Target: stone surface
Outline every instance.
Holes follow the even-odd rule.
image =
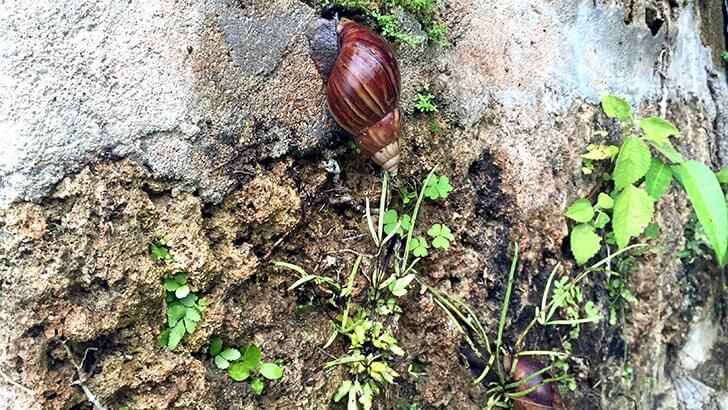
[[[330,357],[320,349],[330,330],[325,314],[303,308],[305,295],[287,290],[294,277],[269,265],[271,260],[287,260],[338,279],[349,270],[355,253],[370,254],[362,203],[378,195],[377,170],[339,143],[343,136],[327,114],[323,85],[309,56],[303,31],[319,11],[297,0],[103,1],[24,2],[9,0],[0,10],[0,313],[0,371],[34,393],[0,381],[0,397],[13,409],[85,406],[82,392],[69,384],[77,377],[65,344],[79,361],[87,348],[94,348],[87,384],[105,405],[138,408],[323,408],[345,373],[319,371]],[[419,265],[424,279],[472,304],[490,330],[496,327],[512,241],[522,246],[521,267],[509,318],[516,330],[529,320],[549,272],[558,261],[570,272],[574,267],[564,243],[569,228],[562,215],[568,203],[592,190],[593,180],[581,173],[581,155],[588,144],[600,141],[595,129],[615,131],[596,106],[601,93],[624,95],[642,116],[663,114],[682,129],[678,150],[715,168],[728,165],[728,84],[717,54],[725,48],[725,25],[718,0],[670,2],[660,0],[527,2],[454,0],[442,5],[453,48],[394,44],[401,63],[404,155],[399,178],[407,184],[437,165],[457,187],[446,204],[424,208],[421,223],[446,222],[458,238],[449,250]],[[657,206],[662,246],[641,258],[630,285],[638,299],[622,324],[585,326],[573,353],[580,389],[563,395],[571,408],[628,408],[634,399],[638,408],[725,408],[728,392],[725,294],[720,274],[708,261],[684,263],[674,255],[685,247],[689,208],[685,197],[673,188]],[[409,295],[396,325],[402,347],[425,366],[428,375],[392,386],[391,397],[433,408],[482,408],[486,393],[457,361],[460,336],[426,295]],[[162,278],[178,270],[188,270],[194,289],[205,294],[210,306],[200,327],[175,354],[154,348],[164,320]],[[268,357],[285,359],[287,375],[259,397],[214,368],[204,353],[213,334],[231,343],[260,345]],[[167,234],[174,238],[175,263],[155,264],[148,257],[148,243]],[[415,114],[412,97],[428,82],[441,109],[436,115]],[[585,284],[605,315],[610,301],[597,277]],[[538,348],[561,344],[559,335],[540,334],[527,339]],[[625,355],[635,372],[630,382],[621,379]],[[418,31],[415,20],[408,18],[407,30]],[[429,132],[434,120],[443,132]],[[365,257],[363,269],[375,262]]]

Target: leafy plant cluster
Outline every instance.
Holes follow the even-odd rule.
[[[283,369],[277,362],[262,362],[262,350],[257,346],[253,345],[249,345],[243,348],[224,347],[223,340],[219,337],[214,337],[209,348],[209,353],[212,357],[217,368],[226,370],[230,378],[237,382],[248,381],[251,388],[257,395],[261,395],[265,387],[265,380],[274,381],[283,377]]]
[[[161,333],[159,341],[160,347],[165,347],[171,350],[175,350],[186,334],[193,334],[198,324],[202,319],[206,304],[205,298],[199,297],[197,293],[192,292],[188,283],[187,273],[177,273],[172,277],[164,279],[164,286],[166,293],[165,301],[167,306],[166,310],[167,324],[167,328]]]
[[[624,127],[622,146],[592,145],[584,156],[586,169],[592,172],[595,161],[607,162],[609,168],[614,160],[613,171],[603,173],[599,186],[608,186],[612,189],[600,190],[595,199],[587,198],[578,199],[566,211],[565,216],[575,222],[570,234],[570,246],[577,263],[582,266],[602,249],[602,236],[604,236],[607,246],[616,245],[618,249],[624,249],[632,239],[646,233],[655,236],[659,229],[651,224],[655,209],[655,204],[669,188],[674,180],[686,193],[716,255],[718,263],[723,267],[728,243],[728,216],[725,199],[716,176],[708,167],[698,161],[686,160],[672,145],[669,137],[680,138],[680,132],[673,124],[663,118],[651,117],[638,120],[627,102],[616,96],[607,95],[602,98],[601,104],[606,116],[621,121]],[[652,149],[660,155],[653,155]]]
[[[602,317],[597,306],[592,301],[585,301],[579,285],[590,273],[599,271],[613,259],[631,249],[642,245],[635,245],[621,250],[589,267],[575,277],[563,276],[556,280],[556,275],[561,265],[557,264],[549,275],[540,305],[536,309],[533,319],[515,340],[512,349],[507,349],[504,332],[518,258],[518,247],[516,243],[498,326],[498,332],[494,343],[473,309],[466,303],[452,296],[437,290],[418,279],[424,288],[432,294],[437,305],[447,314],[451,321],[463,335],[468,346],[481,364],[481,371],[473,383],[484,383],[488,389],[487,409],[500,408],[510,408],[539,385],[547,383],[564,383],[572,390],[576,389],[575,379],[569,372],[568,360],[572,348],[571,341],[579,336],[579,326],[586,323],[598,323]],[[559,348],[530,350],[524,348],[525,338],[536,325],[547,327],[567,326],[571,328],[568,340],[564,340]],[[515,380],[515,375],[503,367],[503,355],[511,354],[516,358],[530,356],[540,356],[551,360],[543,368],[525,378]],[[540,375],[545,375],[539,383],[525,388],[523,384]],[[560,372],[555,376],[549,375],[554,367]],[[495,377],[489,377],[490,373],[495,373]]]
[[[426,88],[423,93],[418,93],[414,96],[413,101],[414,101],[416,110],[417,110],[423,113],[433,113],[438,111],[438,105],[434,102],[435,96],[429,92]]]
[[[449,31],[447,27],[437,21],[438,0],[384,0],[380,1],[370,0],[322,0],[322,7],[327,7],[335,5],[362,12],[376,23],[383,35],[390,40],[399,40],[411,46],[427,41],[442,47],[451,46],[446,37]],[[402,30],[402,23],[395,13],[398,8],[405,10],[417,19],[427,36],[413,35]]]
[[[174,351],[186,334],[192,334],[203,317],[203,313],[206,308],[206,301],[193,291],[188,282],[188,275],[184,272],[178,272],[172,276],[164,279],[163,284],[165,292],[167,327],[160,335],[159,346]],[[175,259],[172,250],[172,240],[168,235],[154,242],[150,246],[150,254],[152,259],[158,262],[170,263]]]
[[[350,376],[340,384],[332,400],[337,403],[345,399],[349,410],[355,410],[360,406],[367,410],[372,408],[374,399],[386,385],[394,383],[402,372],[395,369],[397,363],[407,354],[399,345],[393,327],[394,317],[403,311],[398,301],[407,294],[417,275],[415,267],[422,258],[428,255],[429,242],[423,235],[414,236],[417,218],[425,197],[434,200],[445,199],[452,190],[449,180],[446,176],[436,176],[433,170],[422,182],[419,192],[400,189],[400,195],[403,206],[407,211],[388,209],[390,199],[386,172],[383,178],[377,219],[372,216],[368,198],[366,202],[366,218],[370,236],[377,250],[376,256],[365,267],[362,263],[364,256],[357,256],[345,285],[327,276],[309,274],[299,266],[285,262],[275,262],[276,266],[292,270],[300,276],[288,289],[303,292],[309,289],[317,295],[322,294],[325,303],[337,309],[339,313],[331,319],[332,332],[323,349],[329,348],[337,339],[342,341],[343,353],[336,359],[325,364],[323,368],[346,367]],[[426,230],[434,248],[446,249],[455,238],[449,228],[442,224],[434,224]],[[360,292],[354,297],[354,287],[360,274],[365,277],[368,284],[365,292]],[[413,377],[417,374],[416,365],[410,365],[408,370]]]

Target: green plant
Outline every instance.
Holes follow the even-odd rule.
[[[418,93],[414,96],[413,100],[415,104],[415,108],[419,111],[425,113],[430,113],[438,111],[438,107],[434,101],[435,97],[434,95],[428,92],[426,87],[425,94]]]
[[[164,286],[166,293],[166,306],[167,327],[161,334],[159,340],[160,347],[164,347],[174,351],[186,334],[192,334],[195,330],[198,324],[202,319],[206,304],[205,299],[199,297],[196,293],[192,292],[188,283],[187,273],[178,273],[171,277],[164,279]]]
[[[721,55],[722,59],[726,62],[728,62],[728,51],[724,50],[725,51],[722,51],[720,55]]]
[[[262,351],[258,346],[250,345],[240,349],[230,347],[225,348],[221,338],[215,337],[212,341],[209,350],[209,354],[213,357],[215,365],[220,369],[227,370],[229,377],[235,381],[248,381],[252,390],[258,395],[262,394],[265,387],[265,379],[272,381],[282,378],[283,374],[283,369],[278,363],[272,362],[262,362]]]
[[[432,200],[436,200],[440,198],[446,199],[449,194],[453,189],[447,176],[438,176],[435,174],[433,174],[432,178],[428,179],[425,186],[424,193],[425,196]]]
[[[413,46],[428,40],[441,47],[446,47],[450,45],[445,38],[448,33],[447,27],[437,21],[437,0],[384,0],[380,1],[370,0],[323,0],[322,7],[327,7],[333,4],[346,8],[358,10],[375,22],[383,36],[391,40],[399,40],[409,45]],[[426,35],[413,35],[402,30],[403,23],[398,16],[397,10],[402,8],[415,18],[425,31]]]
[[[167,235],[160,239],[151,243],[149,248],[152,259],[156,261],[171,262],[173,259],[173,254],[171,250],[172,246],[172,241],[171,237]]]
[[[376,260],[369,264],[369,272],[362,264],[364,257],[360,255],[355,260],[345,285],[340,284],[332,278],[309,274],[299,266],[285,262],[273,262],[276,266],[292,270],[300,276],[288,290],[304,291],[307,284],[316,296],[321,292],[326,296],[326,303],[339,308],[339,314],[331,319],[332,333],[323,348],[328,348],[338,339],[342,341],[344,354],[325,364],[323,368],[345,367],[351,375],[339,385],[332,399],[335,403],[347,399],[347,409],[357,409],[360,405],[366,410],[372,407],[374,399],[386,385],[392,384],[400,374],[395,365],[406,353],[399,345],[392,324],[392,315],[402,312],[398,299],[406,296],[417,275],[415,267],[420,259],[429,255],[429,246],[423,234],[415,236],[417,218],[426,196],[426,191],[435,189],[434,199],[445,198],[452,188],[447,177],[437,177],[433,169],[422,182],[418,193],[413,196],[407,189],[400,188],[400,196],[405,210],[388,209],[389,201],[388,179],[385,172],[382,182],[377,219],[371,214],[369,199],[366,200],[366,218],[370,236],[377,250]],[[435,247],[446,248],[455,237],[447,227],[441,224],[435,224],[427,230],[433,232]],[[354,287],[361,274],[368,282],[367,291],[354,293]],[[404,240],[404,247],[391,246]],[[406,206],[414,200],[413,208]],[[443,181],[439,189],[436,181]]]
[[[728,213],[725,200],[716,175],[705,165],[697,161],[685,160],[670,142],[669,137],[681,137],[678,130],[671,122],[654,116],[637,120],[628,103],[619,97],[607,95],[602,97],[601,105],[607,117],[622,121],[625,130],[623,141],[618,150],[612,171],[606,174],[599,186],[604,186],[606,182],[612,182],[612,189],[598,194],[596,202],[588,198],[577,199],[567,210],[565,216],[576,223],[571,230],[570,245],[577,264],[582,265],[596,255],[602,247],[602,237],[596,231],[604,231],[608,246],[613,243],[620,249],[624,249],[632,239],[644,233],[652,220],[655,208],[654,204],[669,188],[674,179],[684,189],[713,248],[720,266],[725,265],[725,256],[728,245]],[[583,157],[589,161],[611,161],[615,156],[614,146],[593,145]],[[593,162],[589,162],[585,169],[593,170]],[[660,156],[653,155],[650,148],[654,149]]]

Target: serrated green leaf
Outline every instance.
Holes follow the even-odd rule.
[[[645,175],[650,167],[651,159],[651,155],[649,149],[646,144],[636,137],[630,136],[625,138],[617,158],[613,175],[615,183],[615,190],[619,191],[628,185],[633,184]]]
[[[230,362],[220,355],[216,355],[214,358],[214,362],[217,368],[222,369],[226,369],[230,366]]]
[[[726,201],[715,174],[701,162],[690,160],[681,164],[677,167],[684,188],[693,206],[699,221],[705,232],[716,254],[717,260],[721,268],[725,264],[726,249],[728,245],[728,212],[726,208]]]
[[[333,402],[338,403],[341,399],[347,395],[352,386],[352,381],[350,380],[344,380],[339,386],[334,396],[333,397]]]
[[[578,265],[582,265],[594,256],[601,248],[601,237],[594,232],[594,228],[588,224],[580,224],[573,227],[572,232],[571,231],[570,242],[571,250]]]
[[[175,326],[179,320],[185,316],[187,308],[179,302],[174,302],[169,304],[167,308],[167,315],[168,325],[171,327]]]
[[[656,201],[668,190],[672,179],[672,170],[658,158],[653,157],[651,161],[650,167],[647,172],[645,178],[645,184],[646,192]]]
[[[264,377],[269,380],[276,380],[280,379],[283,375],[283,369],[275,363],[262,363],[258,370],[260,374]]]
[[[178,300],[180,303],[187,307],[193,307],[198,298],[198,296],[193,293],[190,293],[190,294],[183,298]]]
[[[597,200],[597,206],[602,209],[612,209],[612,208],[614,204],[614,200],[608,194],[604,193],[599,193]]]
[[[238,360],[241,356],[241,355],[240,351],[234,348],[230,348],[223,350],[218,354],[227,360],[232,362]]]
[[[197,309],[196,307],[188,307],[187,309],[186,307],[185,319],[197,322],[202,320],[202,317],[200,313]]]
[[[228,374],[233,380],[238,381],[243,381],[247,379],[250,375],[250,368],[243,363],[237,362],[239,363],[233,363],[228,369]]]
[[[252,390],[257,394],[255,395],[261,395],[263,391],[265,386],[264,381],[258,378],[254,378],[250,383],[250,386]]]
[[[166,291],[173,292],[177,290],[181,285],[173,278],[165,278],[163,284],[164,282],[164,287]]]
[[[569,218],[577,222],[583,223],[588,222],[592,219],[594,215],[594,211],[592,206],[589,200],[585,199],[578,199],[567,209],[564,215]]]
[[[180,286],[183,285],[187,284],[188,278],[187,274],[183,272],[179,272],[175,274],[173,278]]]
[[[250,345],[246,347],[244,352],[242,361],[248,366],[252,368],[256,367],[261,360],[262,354],[260,348],[254,345]]]
[[[174,350],[178,346],[185,334],[186,330],[183,321],[178,321],[176,325],[170,330],[168,343],[167,346],[170,350]]]
[[[223,343],[222,339],[219,337],[214,337],[210,345],[209,349],[209,353],[212,357],[216,356],[222,351]]]
[[[640,120],[639,126],[644,132],[647,137],[653,139],[653,138],[657,140],[666,139],[671,136],[680,137],[680,132],[672,123],[664,119],[657,117],[650,117]]]
[[[628,185],[620,194],[616,200],[612,218],[612,226],[617,244],[620,250],[628,245],[631,238],[639,236],[651,221],[654,211],[653,201],[645,191],[632,185]]]
[[[188,334],[192,334],[195,331],[197,323],[196,321],[185,318],[183,320],[185,328]]]
[[[161,332],[158,343],[159,347],[163,348],[167,346],[168,345],[169,337],[171,330],[172,329],[168,328]]]
[[[600,212],[597,216],[594,222],[594,227],[597,229],[603,229],[606,225],[606,224],[610,222],[611,218],[606,213]]]
[[[632,111],[630,105],[623,99],[619,97],[611,95],[605,95],[601,97],[601,102],[602,108],[607,116],[610,118],[615,118],[624,121],[631,119],[632,115]]]
[[[610,145],[598,145],[589,145],[587,148],[587,152],[580,157],[590,160],[599,160],[612,159],[618,154],[619,150],[618,146]]]

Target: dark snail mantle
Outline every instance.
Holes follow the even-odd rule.
[[[373,161],[392,174],[396,174],[400,152],[399,133],[401,125],[401,114],[397,105],[400,93],[400,74],[395,55],[384,39],[366,27],[345,18],[340,21],[320,19],[313,22],[309,27],[307,33],[314,62],[323,79],[327,82],[327,99],[330,111],[338,124],[354,137],[354,141]]]

